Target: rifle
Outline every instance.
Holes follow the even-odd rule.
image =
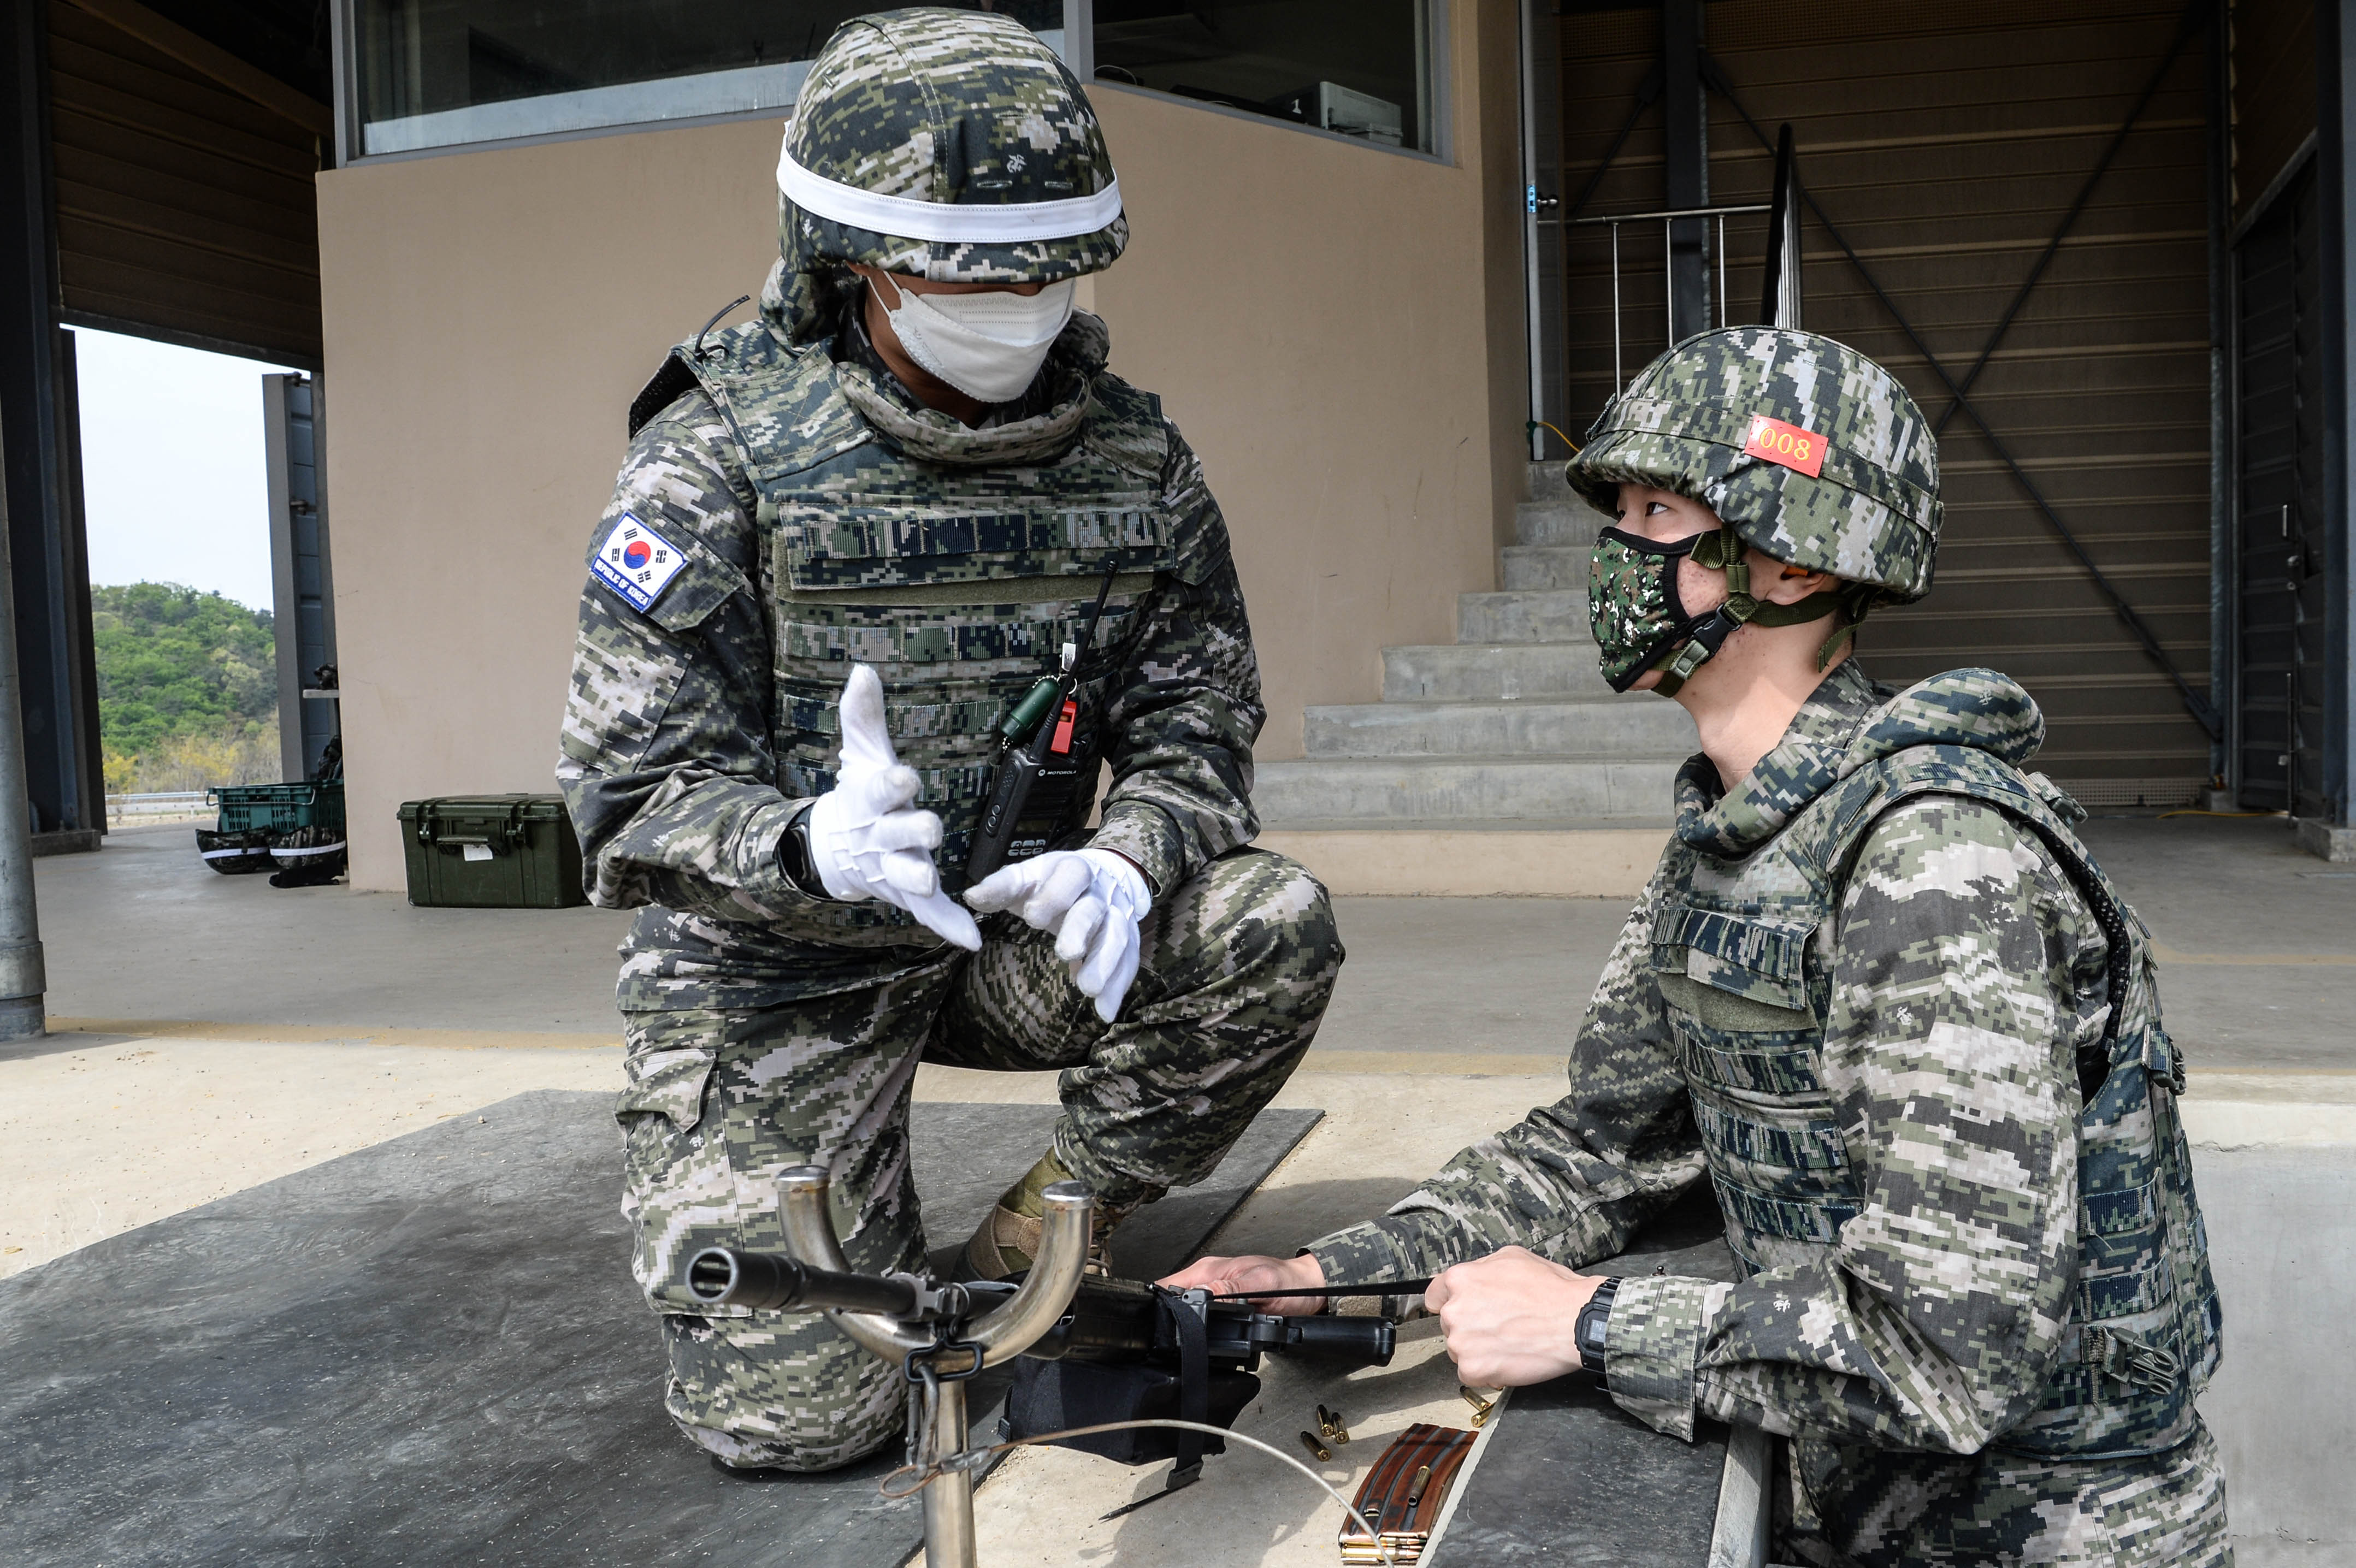
[[[1311,1357],[1348,1367],[1388,1365],[1396,1348],[1396,1326],[1381,1318],[1349,1317],[1286,1317],[1258,1312],[1243,1300],[1218,1299],[1203,1290],[1175,1291],[1141,1282],[1084,1276],[1066,1312],[1021,1354],[1000,1435],[1010,1440],[1122,1420],[1173,1418],[1228,1427],[1259,1391],[1258,1359],[1269,1352]],[[935,1325],[936,1347],[921,1354],[939,1379],[969,1378],[979,1368],[958,1338],[958,1325],[1014,1296],[1016,1281],[933,1285],[911,1275],[872,1276],[815,1268],[788,1254],[712,1248],[695,1254],[687,1267],[686,1289],[698,1303],[777,1311],[848,1309]],[[1190,1432],[1148,1427],[1051,1441],[1134,1466],[1175,1458],[1172,1491],[1198,1477],[1203,1455],[1225,1452],[1221,1440]]]
[[[1254,1372],[1264,1352],[1298,1353],[1352,1366],[1387,1366],[1396,1349],[1396,1326],[1377,1317],[1270,1315],[1205,1291],[1174,1291],[1141,1282],[1084,1276],[1068,1310],[1022,1355],[1028,1359],[1100,1364],[1175,1361],[1183,1353],[1170,1305],[1187,1302],[1205,1323],[1204,1356],[1216,1368]],[[695,1253],[688,1265],[687,1290],[700,1304],[777,1311],[855,1310],[921,1322],[984,1312],[1016,1294],[1020,1279],[933,1287],[911,1275],[871,1275],[832,1272],[804,1264],[789,1254],[713,1248]]]

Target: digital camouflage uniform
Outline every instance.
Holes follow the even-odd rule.
[[[1569,1095],[1463,1152],[1385,1218],[1328,1236],[1312,1248],[1332,1280],[1417,1277],[1514,1243],[1574,1266],[1612,1256],[1680,1193],[1709,1181],[1743,1282],[1656,1276],[1624,1280],[1609,1316],[1605,1376],[1615,1401],[1661,1431],[1690,1437],[1697,1415],[1756,1426],[1788,1438],[1776,1555],[1823,1563],[2228,1563],[2222,1472],[2192,1402],[2219,1360],[2220,1317],[2176,1100],[2183,1071],[2161,1026],[2147,934],[2070,830],[2080,811],[2043,778],[2019,771],[2043,741],[2042,717],[2025,691],[1992,670],[1953,671],[1901,692],[1873,685],[1853,661],[1834,667],[1771,751],[1730,790],[1705,754],[1680,770],[1673,839],[1623,928],[1571,1049]],[[1718,414],[1752,408],[1815,431],[1879,370],[1847,350],[1794,374],[1791,334],[1742,328],[1683,350],[1716,364],[1720,407],[1665,435],[1620,436],[1608,409],[1572,479],[1599,502],[1623,478],[1693,493],[1679,475],[1716,464],[1720,496],[1747,485],[1740,463],[1674,446],[1742,426]],[[1935,495],[1935,462],[1909,399],[1880,451]],[[1785,536],[1791,554],[1888,562],[1875,544]],[[1875,585],[1898,598],[1926,585],[1933,539]]]
[[[681,345],[637,403],[628,454],[590,553],[627,517],[685,560],[643,612],[594,579],[584,592],[560,769],[595,903],[642,910],[622,950],[628,1086],[620,1100],[637,1276],[661,1317],[673,1371],[667,1407],[686,1433],[731,1467],[831,1467],[887,1443],[902,1419],[899,1375],[814,1316],[699,1309],[679,1286],[685,1260],[707,1245],[781,1249],[775,1178],[790,1166],[827,1165],[846,1253],[862,1271],[920,1269],[926,1243],[910,1173],[906,1108],[917,1062],[1063,1072],[1055,1157],[1112,1206],[1203,1179],[1291,1072],[1312,1037],[1342,957],[1324,891],[1296,864],[1251,848],[1250,749],[1265,709],[1226,527],[1197,461],[1152,399],[1108,372],[1108,335],[1095,317],[1076,315],[1028,395],[974,430],[914,401],[865,344],[839,262],[845,257],[969,282],[1070,275],[1118,255],[1122,228],[1051,247],[914,245],[819,220],[785,202],[784,258],[765,289],[758,320]],[[980,955],[948,946],[898,909],[805,892],[780,867],[780,835],[834,779],[840,690],[853,660],[880,674],[892,741],[946,828],[937,863],[955,891],[997,748],[994,727],[1083,623],[1108,567],[1116,575],[1092,654],[1079,667],[1080,742],[1112,775],[1095,831],[1076,801],[1064,839],[1118,849],[1154,887],[1138,976],[1114,1025],[1104,1026],[1042,933],[1006,915],[985,919]],[[814,65],[791,138],[804,165],[933,200],[977,188],[1016,202],[1068,195],[1074,175],[1110,181],[1100,136],[1067,74],[1040,89],[1044,46],[1012,23],[969,13],[905,11],[845,24]],[[930,73],[930,94],[910,86],[910,59]],[[944,101],[977,110],[941,125]]]

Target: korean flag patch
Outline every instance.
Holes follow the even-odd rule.
[[[642,613],[650,608],[686,563],[683,553],[629,512],[623,513],[602,545],[591,566],[595,576],[625,601]]]

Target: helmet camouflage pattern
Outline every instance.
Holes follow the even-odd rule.
[[[798,340],[813,335],[819,293],[851,261],[948,283],[1049,283],[1105,269],[1121,253],[1129,235],[1113,168],[1099,124],[1078,80],[1038,36],[1004,14],[925,6],[855,17],[836,29],[813,62],[787,129],[779,168],[781,264],[776,302]]]
[[[1649,364],[1601,412],[1565,472],[1570,486],[1608,516],[1617,512],[1617,485],[1630,482],[1679,493],[1708,505],[1743,539],[1777,560],[1878,588],[1880,602],[1912,602],[1930,592],[1941,514],[1935,435],[1910,394],[1888,371],[1851,348],[1818,334],[1751,325],[1701,333],[1677,345]],[[1794,450],[1822,463],[1814,475],[1792,464]]]

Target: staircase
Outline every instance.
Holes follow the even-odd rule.
[[[1612,693],[1600,675],[1586,608],[1590,547],[1606,520],[1565,488],[1559,464],[1530,464],[1530,499],[1517,506],[1516,543],[1501,551],[1501,592],[1460,594],[1456,644],[1385,648],[1383,701],[1306,709],[1303,760],[1259,764],[1253,795],[1264,826],[1260,844],[1300,859],[1338,893],[1632,895],[1649,874],[1668,828],[1675,769],[1697,748],[1691,719],[1674,702]]]

